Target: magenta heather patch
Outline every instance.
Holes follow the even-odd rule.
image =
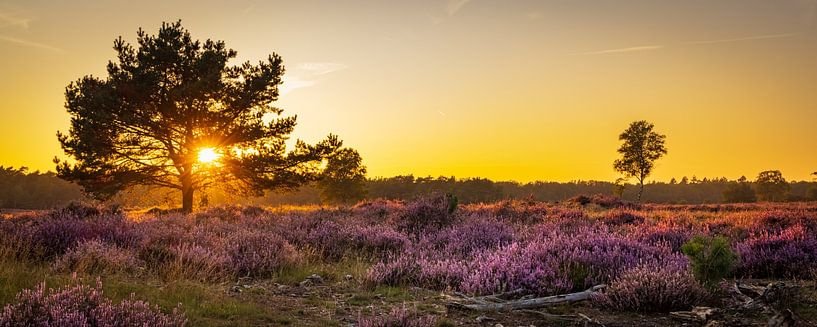
[[[682,260],[678,259],[656,264],[640,265],[625,271],[611,282],[607,290],[603,293],[597,295],[593,298],[594,302],[602,306],[618,310],[642,312],[652,312],[656,311],[663,312],[675,310],[686,310],[706,297],[707,293],[698,283]]]
[[[817,237],[800,223],[777,232],[760,232],[739,243],[735,247],[740,257],[740,263],[738,269],[741,274],[757,278],[772,277],[805,277],[817,267]]]
[[[18,293],[13,303],[6,305],[0,313],[0,326],[32,326],[37,327],[64,326],[68,327],[91,326],[107,327],[142,326],[161,327],[184,326],[187,320],[177,307],[171,314],[163,314],[158,308],[146,302],[136,300],[132,298],[116,304],[104,297],[101,282],[97,281],[97,285],[93,287],[82,285],[69,286],[61,289],[45,289],[45,285],[41,284],[34,289],[27,289]]]
[[[242,230],[231,235],[227,238],[224,246],[226,254],[230,257],[230,266],[239,276],[267,277],[281,268],[292,265],[299,260],[299,255],[293,246],[281,237],[273,233],[256,231]]]
[[[80,243],[75,247],[70,249],[63,255],[57,259],[53,266],[55,270],[63,272],[76,272],[100,274],[122,273],[135,274],[140,272],[144,268],[144,263],[136,255],[132,250],[119,247],[115,245],[105,243],[100,240],[91,240]]]

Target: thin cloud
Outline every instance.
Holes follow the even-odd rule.
[[[798,34],[792,33],[786,33],[784,34],[778,34],[760,35],[744,37],[723,39],[695,41],[689,42],[689,44],[710,44],[725,43],[745,41],[756,40],[768,39],[783,38],[792,37]]]
[[[297,69],[308,72],[314,75],[323,75],[327,74],[341,70],[345,69],[349,66],[343,64],[331,62],[308,62],[306,63],[302,63],[296,66]]]
[[[311,80],[303,80],[296,77],[285,77],[283,78],[283,82],[279,88],[280,94],[283,95],[287,94],[297,89],[308,87],[312,86],[316,84],[316,82]]]
[[[446,11],[449,16],[452,16],[462,9],[465,5],[469,3],[471,0],[448,0],[446,7]]]
[[[345,69],[349,66],[343,64],[332,62],[307,62],[295,65],[293,72],[295,74],[288,75],[283,78],[283,83],[279,89],[280,93],[284,95],[298,89],[310,87],[315,85],[325,77],[322,76],[341,70]]]
[[[643,51],[655,50],[664,48],[664,45],[646,45],[642,46],[638,46],[622,48],[610,49],[594,51],[579,53],[579,55],[596,55],[611,54],[632,52]]]
[[[42,49],[55,52],[61,53],[65,52],[64,50],[56,47],[45,44],[27,40],[12,37],[4,36],[0,36],[0,41],[31,47]]]
[[[27,30],[32,19],[28,18],[19,17],[6,13],[0,12],[0,27],[7,27],[12,26],[21,28]]]

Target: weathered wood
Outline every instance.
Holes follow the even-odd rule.
[[[717,309],[708,307],[695,307],[690,311],[682,311],[670,312],[670,315],[674,318],[689,321],[702,323],[708,321],[713,315],[717,313]]]
[[[449,305],[457,307],[480,311],[501,311],[514,310],[531,309],[545,307],[567,303],[571,303],[588,300],[595,293],[605,288],[607,285],[596,285],[584,291],[580,292],[544,297],[511,301],[494,303],[485,301],[484,299],[465,298],[461,300],[475,302],[468,304],[457,301],[450,302]]]

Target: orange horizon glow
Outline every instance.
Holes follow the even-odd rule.
[[[332,132],[360,152],[371,178],[400,175],[474,177],[522,181],[615,180],[619,175],[611,169],[619,145],[618,136],[630,122],[643,119],[654,123],[657,132],[667,135],[668,155],[658,161],[650,180],[666,181],[684,176],[750,178],[765,170],[781,170],[787,180],[813,180],[817,158],[817,0],[689,2],[644,0],[543,2],[539,1],[427,0],[406,2],[358,1],[350,3],[322,0],[313,2],[201,1],[141,1],[137,4],[100,1],[58,3],[37,0],[0,2],[0,147],[0,165],[54,171],[53,157],[65,158],[55,136],[56,130],[66,131],[70,120],[63,107],[65,85],[85,75],[105,76],[106,61],[114,59],[113,40],[119,36],[133,43],[138,27],[155,34],[162,21],[180,20],[196,39],[221,39],[239,55],[231,64],[261,60],[274,51],[282,56],[287,70],[277,106],[299,119],[292,138],[314,143]],[[218,161],[215,157],[198,153],[200,163]]]

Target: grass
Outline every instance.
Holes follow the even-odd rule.
[[[150,277],[136,277],[120,274],[108,274],[100,277],[105,295],[115,301],[129,298],[132,294],[138,299],[148,301],[168,313],[179,305],[189,320],[190,326],[341,326],[341,322],[332,319],[344,313],[334,300],[325,294],[308,292],[297,297],[291,297],[287,294],[277,296],[264,287],[249,287],[238,293],[230,291],[232,283],[211,283],[180,279],[169,280],[158,276]],[[330,283],[349,296],[346,303],[355,313],[370,314],[372,305],[383,304],[398,304],[412,301],[416,295],[406,288],[389,286],[372,286],[361,282],[369,264],[369,260],[354,257],[331,263],[305,259],[301,264],[281,270],[270,281],[285,285],[294,286],[312,274],[322,275],[326,283]],[[24,289],[33,288],[44,282],[48,288],[56,288],[75,283],[94,284],[98,275],[77,275],[76,279],[69,273],[55,273],[48,265],[19,261],[8,257],[0,260],[0,307],[13,301],[17,293]],[[316,311],[331,313],[326,317],[316,314]],[[430,308],[421,308],[425,311],[434,311]],[[347,281],[347,276],[354,277]]]
[[[231,296],[223,285],[214,285],[182,280],[164,282],[159,280],[141,279],[118,275],[110,275],[102,278],[104,291],[107,296],[116,301],[128,298],[132,294],[137,298],[158,305],[165,311],[170,311],[180,303],[192,326],[241,326],[264,325],[289,325],[292,321],[291,317],[284,316],[273,307]],[[55,274],[47,266],[30,264],[11,260],[3,260],[0,264],[0,305],[4,305],[14,300],[15,295],[23,289],[32,288],[45,281],[47,287],[59,287],[76,282],[70,274]],[[87,276],[78,276],[81,283],[91,284],[95,282],[95,277]]]

